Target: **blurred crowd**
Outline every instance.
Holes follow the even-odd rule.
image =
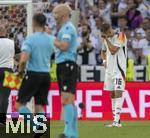
[[[78,49],[78,55],[77,60],[78,64],[87,65],[101,65],[102,61],[100,57],[100,51],[102,46],[101,33],[101,26],[103,22],[109,22],[113,27],[116,31],[121,31],[125,32],[128,40],[128,58],[134,59],[136,66],[141,64],[146,65],[146,59],[150,52],[150,0],[79,0],[78,8],[80,9],[80,18],[78,26],[78,40],[79,44]],[[8,37],[15,40],[17,47],[21,47],[23,41],[26,35],[27,25],[26,18],[27,14],[25,6],[7,6],[5,7],[0,7],[0,20],[5,19],[7,23]],[[74,10],[76,7],[76,0],[33,0],[34,4],[33,5],[34,12],[41,11],[39,12],[44,12],[47,18],[47,25],[49,28],[51,33],[55,35],[56,33],[56,26],[54,18],[52,12],[54,6],[60,3],[68,3]]]
[[[27,14],[25,6],[2,6],[4,7],[0,7],[0,19],[2,23],[3,21],[7,30],[7,37],[9,37],[11,39],[15,40],[15,42],[16,46],[20,47],[23,41],[27,34],[27,25],[26,20]]]

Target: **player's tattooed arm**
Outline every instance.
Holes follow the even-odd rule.
[[[113,45],[108,39],[109,38],[105,38],[106,41],[108,46],[109,50],[111,53],[112,54],[114,55],[119,49],[119,47]]]
[[[54,43],[55,47],[63,51],[66,51],[68,49],[69,45],[69,43],[64,41],[60,41],[57,39],[55,39]]]

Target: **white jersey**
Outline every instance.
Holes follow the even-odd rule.
[[[125,34],[122,32],[118,33],[116,33],[112,38],[108,38],[109,40],[114,46],[119,47],[119,50],[113,55],[110,53],[106,40],[103,41],[103,50],[107,51],[106,52],[106,59],[107,63],[106,72],[107,73],[113,76],[120,75],[125,79],[126,73],[127,57],[127,40]]]
[[[15,50],[14,41],[7,38],[0,38],[0,68],[9,68],[13,69],[14,65],[14,60]]]

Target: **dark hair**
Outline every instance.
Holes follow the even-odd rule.
[[[38,26],[42,27],[46,25],[46,19],[45,15],[41,13],[38,13],[33,16],[33,20]]]
[[[9,36],[9,38],[14,38],[14,34],[12,33],[10,33]]]
[[[100,30],[104,33],[108,31],[111,27],[109,23],[103,23],[101,27],[102,29]]]
[[[87,23],[85,23],[81,26],[87,26],[87,28],[89,31],[90,34],[91,32],[91,28],[89,24]]]

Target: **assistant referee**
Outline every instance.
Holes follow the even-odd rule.
[[[4,73],[6,71],[12,72],[13,66],[14,68],[14,64],[15,48],[14,41],[7,38],[6,36],[6,32],[5,25],[2,23],[0,23],[1,24],[0,29],[0,125],[5,125],[6,121],[6,116],[8,105],[8,101],[10,93],[11,90],[8,88],[3,87]]]

